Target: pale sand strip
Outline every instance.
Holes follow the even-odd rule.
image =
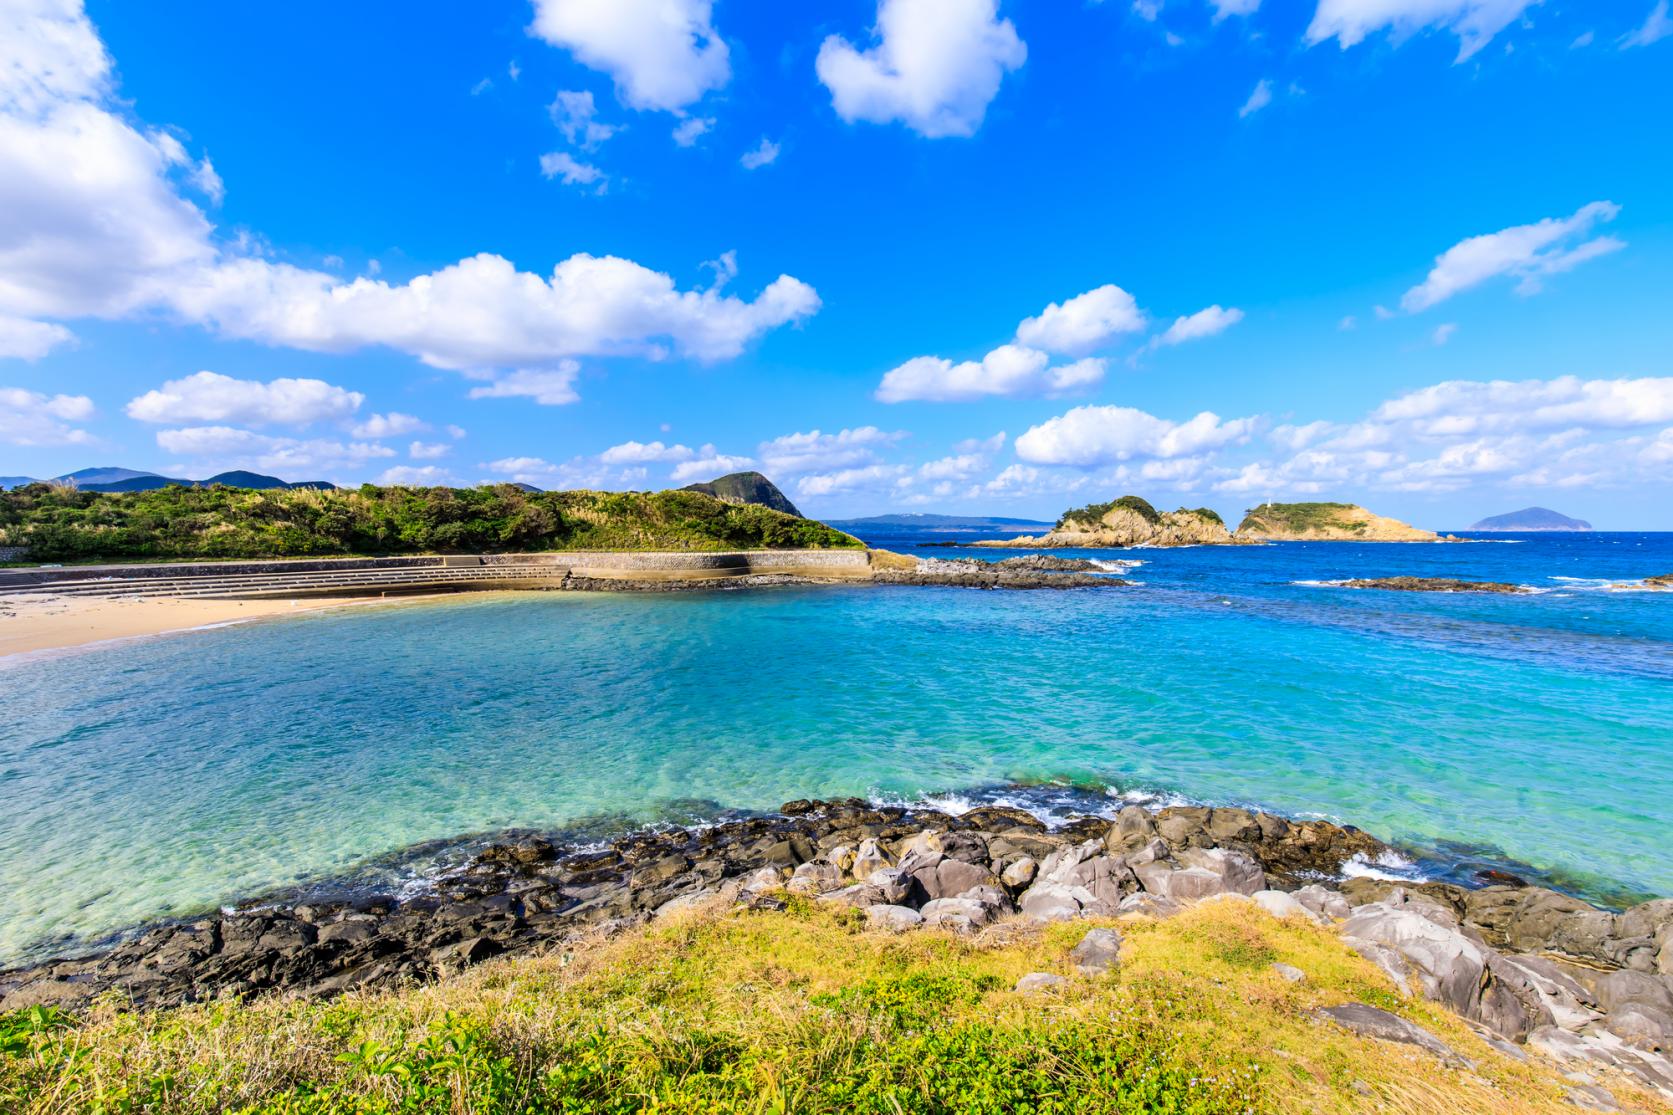
[[[381,601],[333,598],[300,598],[296,600],[230,600],[208,599],[54,597],[42,596],[0,597],[0,658],[47,650],[64,649],[109,641],[169,633]]]

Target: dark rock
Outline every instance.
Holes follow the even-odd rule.
[[[1445,578],[1400,576],[1395,577],[1368,579],[1353,579],[1341,582],[1344,587],[1360,589],[1375,589],[1397,591],[1440,592],[1467,592],[1509,594],[1520,594],[1530,592],[1527,588],[1514,584],[1498,582],[1469,581]]]
[[[1319,1012],[1320,1016],[1356,1034],[1381,1040],[1413,1045],[1425,1049],[1448,1063],[1464,1063],[1462,1059],[1447,1045],[1428,1031],[1390,1012],[1362,1003],[1348,1003],[1340,1006],[1325,1008]]]

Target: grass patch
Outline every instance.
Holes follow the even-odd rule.
[[[1160,515],[1149,502],[1138,496],[1128,495],[1108,502],[1093,504],[1067,511],[1057,520],[1056,529],[1062,529],[1071,522],[1085,524],[1088,529],[1095,529],[1106,514],[1115,509],[1127,510],[1136,513],[1148,523],[1154,526],[1160,522]]]
[[[847,913],[799,904],[784,914],[700,911],[613,939],[583,942],[558,955],[496,961],[445,983],[318,1003],[280,999],[206,1004],[137,1015],[110,1001],[74,1020],[51,1012],[19,1012],[0,1020],[0,1110],[28,1115],[80,1112],[236,1112],[293,1115],[552,1112],[1172,1112],[1179,1113],[1425,1110],[1493,1114],[1561,1110],[1565,1083],[1551,1072],[1502,1058],[1444,1010],[1398,998],[1382,975],[1325,931],[1298,921],[1279,923],[1247,903],[1219,901],[1161,922],[1125,921],[1120,974],[1092,979],[1073,977],[1068,952],[1093,923],[996,927],[973,939],[927,931],[895,936],[866,931]],[[1379,1002],[1426,1026],[1477,1064],[1476,1072],[1445,1067],[1422,1051],[1364,1040],[1313,1019],[1313,1009],[1354,999]],[[1032,997],[1011,990],[1019,977],[1034,970],[1070,976],[1066,990]],[[1306,984],[1290,984],[1270,970],[1277,959],[1308,972]],[[1626,1093],[1622,1100],[1659,1113],[1669,1110],[1648,1096]]]
[[[1257,530],[1301,533],[1310,530],[1339,529],[1362,534],[1367,524],[1362,520],[1350,518],[1348,513],[1356,509],[1356,505],[1337,502],[1303,502],[1285,504],[1269,503],[1247,510],[1238,530]]]

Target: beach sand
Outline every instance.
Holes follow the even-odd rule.
[[[80,647],[112,640],[149,636],[312,611],[381,602],[363,599],[231,600],[156,598],[102,598],[58,596],[0,596],[0,658],[33,652]]]

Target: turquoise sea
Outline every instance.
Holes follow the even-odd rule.
[[[646,823],[702,821],[808,796],[1024,800],[1038,809],[1118,808],[1124,799],[1243,803],[1348,821],[1410,848],[1413,862],[1367,868],[1456,877],[1490,861],[1606,901],[1673,890],[1673,593],[1611,590],[1610,583],[1673,571],[1673,535],[1539,535],[1471,545],[1296,544],[1092,554],[1137,560],[1134,588],[1064,592],[818,587],[664,595],[529,594],[464,597],[289,618],[0,662],[0,965],[74,948],[152,918],[183,915],[286,888],[414,887],[478,835],[518,826],[592,837]],[[1403,573],[1511,580],[1542,590],[1521,598],[1354,592],[1329,580]]]

